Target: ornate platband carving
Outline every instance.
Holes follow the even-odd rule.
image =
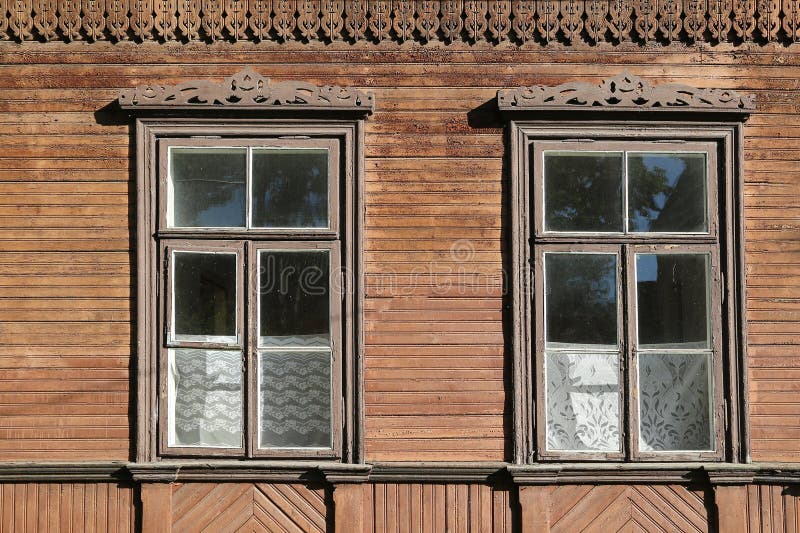
[[[680,84],[666,84],[654,86],[642,78],[624,72],[597,85],[585,82],[570,82],[555,86],[539,86],[523,87],[498,91],[498,107],[503,111],[546,111],[576,109],[618,110],[625,111],[682,111],[733,112],[748,113],[755,110],[755,95],[742,95],[732,90],[716,89],[703,89]]]
[[[246,69],[218,83],[207,80],[188,81],[172,86],[145,85],[120,91],[118,102],[123,109],[164,109],[232,108],[254,110],[277,109],[290,109],[328,111],[353,111],[371,114],[374,109],[374,97],[371,93],[338,86],[321,86],[299,81],[287,81],[275,83],[246,67]]]
[[[378,43],[385,40],[452,43],[488,41],[495,43],[510,40],[519,45],[584,42],[592,43],[605,42],[615,45],[626,42],[667,44],[674,41],[719,43],[774,42],[789,44],[800,42],[800,0],[583,0],[250,0],[249,4],[238,0],[104,0],[0,0],[0,40],[109,40],[209,41],[226,40],[330,42],[340,39]]]

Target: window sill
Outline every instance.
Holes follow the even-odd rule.
[[[367,480],[372,467],[366,464],[346,464],[337,462],[317,461],[206,460],[186,461],[165,460],[151,463],[130,463],[126,466],[134,481],[145,482],[215,481],[250,481],[315,482],[326,481],[332,483],[353,482],[362,482]]]

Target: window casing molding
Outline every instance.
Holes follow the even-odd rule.
[[[627,110],[621,113],[595,113],[585,109],[566,115],[562,112],[557,118],[542,108],[525,112],[507,112],[511,171],[511,276],[513,317],[514,463],[521,464],[552,460],[630,460],[635,444],[630,434],[622,436],[627,456],[610,457],[605,454],[555,454],[544,452],[543,433],[545,396],[537,384],[542,383],[543,353],[539,332],[542,328],[537,279],[541,279],[541,252],[549,246],[615,248],[674,243],[697,246],[714,246],[718,238],[720,295],[714,297],[719,306],[710,310],[718,330],[722,360],[716,366],[723,386],[716,388],[716,428],[724,428],[718,453],[673,453],[639,454],[635,461],[713,461],[748,462],[747,390],[742,193],[743,179],[743,128],[738,116],[727,122],[722,115],[674,113],[632,114]],[[715,147],[719,176],[714,187],[710,209],[717,209],[718,223],[716,234],[712,223],[707,236],[594,234],[567,233],[555,234],[541,231],[541,204],[533,189],[531,152],[535,144],[568,142],[583,143],[624,142],[632,146],[655,143],[695,145],[699,143]],[[626,411],[631,417],[636,411],[629,397]],[[625,426],[627,417],[622,415],[621,426]],[[716,217],[709,213],[709,221]]]
[[[258,450],[256,430],[244,435],[244,451],[235,450],[233,456],[258,458],[262,468],[265,460],[301,459],[350,464],[363,463],[363,288],[362,247],[364,173],[364,119],[373,112],[373,94],[342,87],[318,87],[308,83],[288,81],[276,84],[247,68],[219,83],[203,80],[168,86],[144,86],[121,91],[119,105],[135,117],[136,147],[137,344],[136,355],[137,427],[135,441],[137,463],[148,464],[176,455],[205,463],[225,459],[226,453],[181,454],[181,450],[168,450],[166,432],[159,433],[167,407],[160,402],[165,384],[164,358],[158,356],[168,340],[160,318],[166,305],[162,256],[167,246],[191,249],[202,242],[255,251],[246,259],[237,251],[238,291],[243,294],[252,283],[257,250],[327,249],[339,286],[331,297],[341,304],[332,305],[332,321],[341,324],[333,347],[332,450]],[[277,147],[317,146],[329,149],[329,164],[335,178],[329,181],[329,225],[325,228],[255,228],[248,224],[241,228],[192,228],[168,227],[166,217],[166,158],[159,157],[169,146],[183,144],[194,146],[240,146]],[[257,313],[255,294],[246,310],[242,301],[237,302],[239,328],[255,328],[255,324],[244,324],[243,315]],[[245,381],[255,383],[257,351],[250,356]],[[254,419],[256,391],[252,391],[246,411]]]

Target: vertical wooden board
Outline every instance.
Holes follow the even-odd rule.
[[[32,532],[37,532],[38,520],[37,516],[40,512],[44,512],[38,507],[39,499],[40,484],[35,483],[26,483],[26,493],[25,510],[26,514],[25,519],[25,531]]]
[[[364,502],[363,509],[364,513],[363,518],[364,529],[365,533],[375,532],[375,486],[366,482],[363,486],[364,496],[363,494]]]
[[[748,509],[748,519],[749,517],[748,531],[753,532],[757,532],[761,531],[761,504],[759,494],[759,487],[756,485],[747,485]]]
[[[26,505],[27,484],[23,482],[14,484],[14,529],[20,531],[25,531]]]

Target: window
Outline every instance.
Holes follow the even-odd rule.
[[[536,387],[544,393],[536,419],[541,420],[539,457],[573,457],[656,458],[666,453],[717,457],[722,447],[722,415],[719,315],[710,311],[720,308],[719,246],[716,236],[715,195],[709,193],[717,182],[715,147],[712,143],[532,142],[531,149],[533,196],[536,216],[533,234],[534,282],[535,336],[538,371]]]
[[[508,115],[512,166],[512,234],[515,378],[515,435],[517,462],[587,460],[650,461],[746,460],[747,428],[743,410],[746,389],[741,229],[741,122],[752,101],[729,92],[734,105],[717,93],[675,85],[658,91],[639,79],[624,74],[596,86],[578,83],[499,92],[499,107]]]
[[[169,454],[190,455],[214,452],[235,455],[336,455],[341,425],[340,405],[333,401],[341,396],[341,331],[342,273],[338,219],[339,144],[335,139],[169,139],[159,140],[160,168],[162,172],[163,225],[169,233],[159,239],[163,268],[165,335],[161,352],[162,406],[162,452]]]
[[[315,459],[356,463],[363,460],[360,383],[361,367],[360,221],[363,181],[363,118],[372,111],[372,96],[342,87],[317,87],[304,82],[271,82],[247,69],[220,83],[188,82],[172,87],[141,87],[121,93],[120,105],[137,113],[137,171],[138,416],[137,461],[149,462],[168,457]]]

